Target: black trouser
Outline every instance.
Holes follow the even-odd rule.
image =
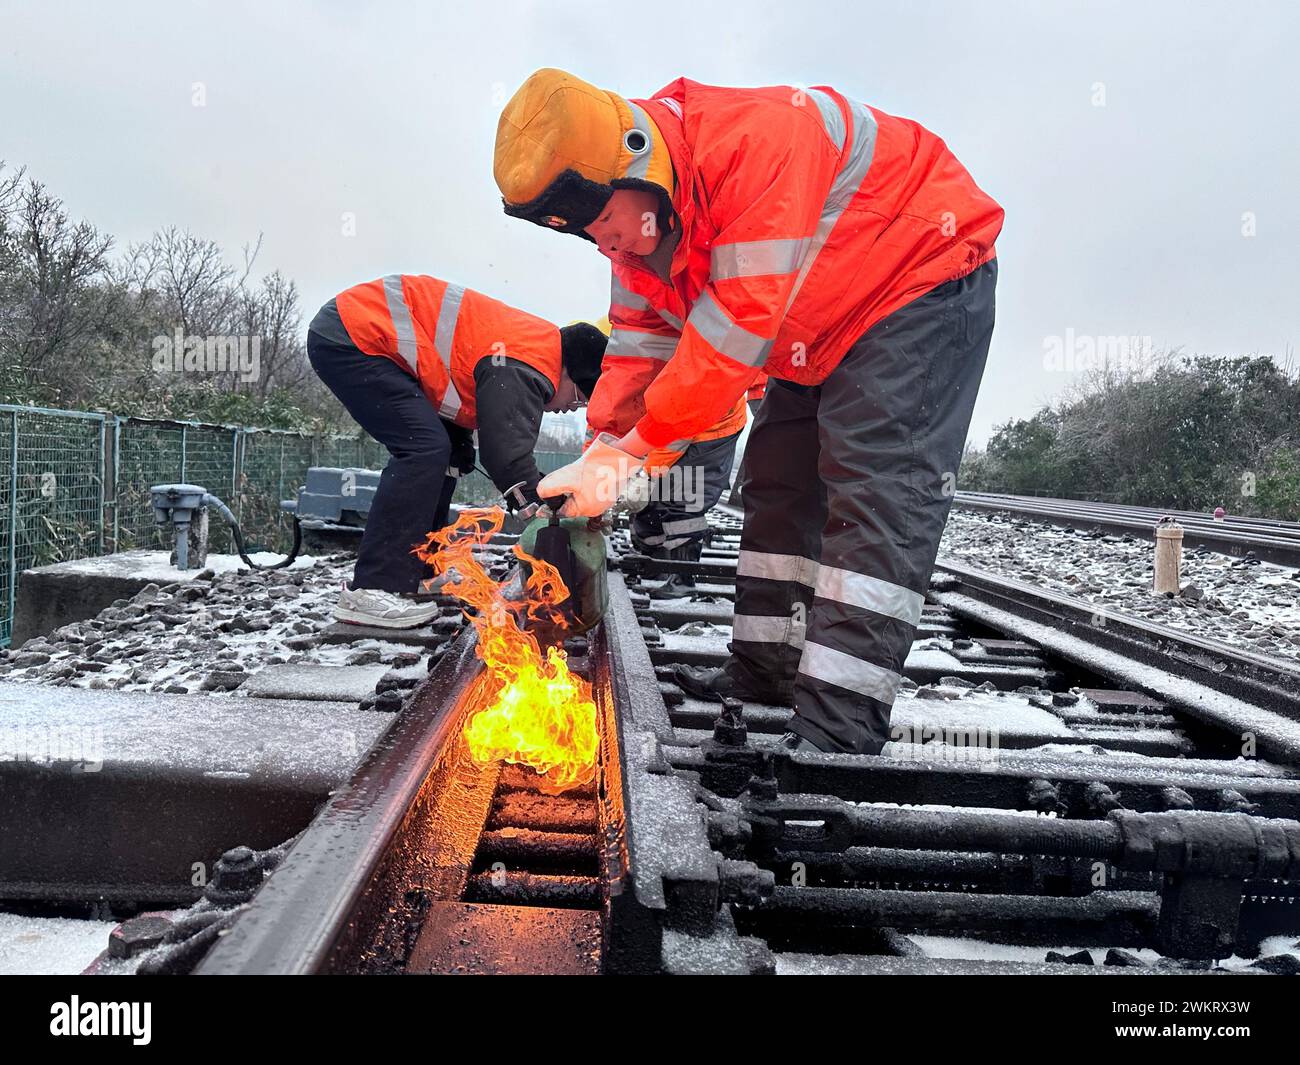
[[[368,355],[353,346],[340,344],[309,330],[307,345],[310,365],[362,428],[388,449],[391,457],[384,469],[370,509],[355,566],[352,586],[401,593],[415,592],[421,580],[431,575],[430,568],[410,552],[414,545],[423,543],[428,532],[445,527],[457,479],[447,475],[452,446],[448,430],[415,379],[386,357]]]
[[[729,482],[738,434],[690,444],[677,462],[652,482],[653,501],[631,518],[634,544],[641,550],[654,549],[674,550],[692,543],[701,543],[708,532],[707,512],[717,504]]]
[[[745,477],[745,456],[743,453],[737,470],[734,484],[728,496],[729,503],[733,505],[744,505],[741,496],[740,487]],[[751,424],[754,422],[761,407],[762,399],[750,399],[746,401]]]
[[[927,293],[870,328],[820,386],[805,388],[772,379],[747,445],[742,496],[745,515],[738,574],[731,666],[776,689],[794,687],[796,714],[790,728],[823,748],[877,754],[888,737],[890,709],[920,615],[922,602],[956,486],[956,477],[993,330],[996,262]]]

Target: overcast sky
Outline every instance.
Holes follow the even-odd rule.
[[[1300,97],[1295,74],[1300,7],[1287,3],[815,2],[681,2],[627,3],[405,3],[323,2],[16,3],[0,0],[0,160],[26,165],[79,215],[127,243],[173,223],[237,250],[264,233],[260,270],[281,269],[301,286],[305,315],[348,285],[394,271],[443,275],[561,322],[603,313],[609,271],[592,246],[503,216],[490,168],[499,108],[526,75],[540,66],[560,66],[629,97],[648,96],[678,75],[722,85],[827,84],[886,111],[916,119],[942,136],[1007,214],[999,249],[998,325],[971,436],[982,441],[997,422],[1027,414],[1067,386],[1073,375],[1050,365],[1055,338],[1133,336],[1191,352],[1288,354],[1300,341]],[[355,217],[355,236],[345,236],[345,214]]]

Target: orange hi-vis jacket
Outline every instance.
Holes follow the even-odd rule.
[[[981,190],[940,138],[917,124],[852,100],[830,88],[723,88],[681,78],[647,100],[636,100],[668,144],[676,180],[671,203],[680,231],[666,283],[634,254],[612,260],[611,338],[600,383],[588,409],[588,423],[619,436],[634,427],[652,447],[680,444],[720,421],[756,382],[759,373],[806,385],[820,384],[867,329],[907,303],[993,259],[1004,211]]]
[[[610,384],[598,385],[588,410],[588,426],[597,431],[609,431],[621,435],[633,427],[644,414],[642,394],[632,386],[647,369],[651,380],[662,368],[665,360],[671,356],[681,335],[681,321],[668,312],[652,310],[648,301],[623,287],[615,271],[612,282],[610,311],[611,341],[602,364],[602,380],[613,370]],[[680,458],[689,443],[717,439],[742,432],[746,422],[746,403],[743,395],[736,400],[717,423],[685,439],[675,439],[656,448],[647,456],[645,469],[652,472],[669,468]],[[637,330],[636,343],[644,345],[644,351],[653,351],[653,362],[634,366],[625,353],[629,330]],[[616,341],[612,331],[617,328],[623,331]],[[639,352],[631,359],[641,359]],[[629,368],[636,376],[628,375]]]
[[[346,290],[335,298],[339,315],[354,344],[364,353],[389,358],[415,377],[428,398],[442,417],[468,429],[477,428],[474,369],[483,358],[501,357],[523,362],[545,376],[556,389],[562,372],[560,331],[551,323],[475,291],[426,275],[390,275]]]

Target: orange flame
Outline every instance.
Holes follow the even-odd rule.
[[[503,527],[504,512],[499,508],[462,510],[454,524],[431,534],[413,552],[447,579],[442,590],[473,608],[465,614],[478,633],[477,654],[486,667],[483,707],[470,714],[464,733],[472,756],[482,764],[498,760],[532,767],[539,774],[542,791],[557,793],[591,781],[595,774],[597,747],[596,710],[588,682],[569,671],[563,648],[548,647],[544,656],[534,636],[523,625],[530,620],[564,628],[564,616],[559,607],[570,595],[555,567],[514,547],[514,554],[531,565],[523,601],[506,600],[502,585],[491,579],[473,553]]]

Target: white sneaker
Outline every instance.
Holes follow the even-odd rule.
[[[419,602],[409,597],[376,589],[352,589],[345,580],[342,585],[338,601],[334,610],[334,618],[343,622],[387,628],[412,628],[424,625],[439,614],[439,605],[435,602]]]

